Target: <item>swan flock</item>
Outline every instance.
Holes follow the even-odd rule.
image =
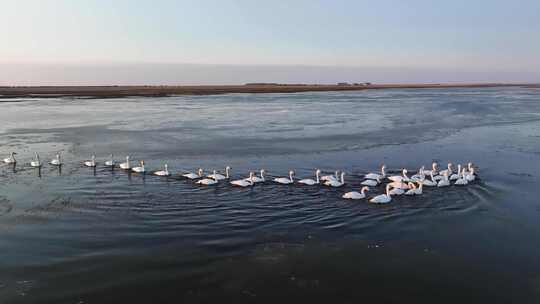
[[[361,175],[364,179],[360,184],[360,191],[353,191],[345,193],[340,197],[344,199],[360,200],[365,199],[371,203],[380,204],[386,204],[392,202],[392,197],[401,195],[412,196],[423,195],[423,186],[442,188],[454,185],[459,186],[465,186],[476,180],[476,170],[474,165],[470,162],[465,165],[458,164],[455,172],[453,163],[448,163],[445,169],[439,171],[437,162],[433,162],[430,170],[425,170],[425,166],[420,167],[415,174],[409,177],[407,168],[400,170],[398,174],[388,175],[386,164],[382,165],[379,172],[374,172]],[[251,187],[258,183],[271,182],[282,185],[321,186],[339,188],[345,185],[345,172],[337,171],[332,175],[322,175],[321,169],[314,169],[314,179],[310,178],[295,179],[295,172],[290,170],[287,176],[270,179],[266,179],[266,171],[261,169],[258,176],[253,172],[249,172],[248,176],[239,179],[231,180],[231,167],[227,165],[223,171],[213,170],[212,174],[204,175],[203,169],[199,168],[194,172],[188,172],[178,173],[177,176],[193,181],[197,184],[203,186],[217,185],[222,182],[238,187]],[[169,170],[168,165],[164,164],[161,170],[147,171],[144,160],[140,160],[137,166],[131,166],[130,156],[126,156],[125,162],[118,164],[118,168],[130,172],[142,174],[149,174],[162,177],[174,176]],[[90,159],[82,162],[82,166],[96,168],[99,163],[93,154]],[[64,164],[59,153],[48,162],[51,166],[60,167]],[[43,165],[37,152],[34,157],[29,163],[30,167],[41,168]],[[15,166],[17,162],[15,158],[16,152],[11,152],[7,158],[3,159],[4,163]],[[369,188],[383,185],[385,192],[368,197],[368,193],[373,189]],[[103,166],[114,169],[116,165],[112,154],[108,159],[103,162]]]

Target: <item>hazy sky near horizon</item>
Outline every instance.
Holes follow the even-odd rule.
[[[96,65],[185,63],[192,64],[247,65],[286,65],[399,68],[460,70],[471,72],[534,73],[540,70],[540,0],[507,1],[493,0],[463,1],[441,1],[415,0],[408,1],[312,0],[280,1],[216,0],[183,1],[165,0],[148,1],[136,0],[0,0],[0,35],[2,42],[0,49],[0,64]]]

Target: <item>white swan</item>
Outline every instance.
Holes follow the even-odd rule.
[[[468,162],[466,167],[464,166],[462,167],[466,169],[466,174],[468,174],[471,170],[473,168],[473,164],[470,162]]]
[[[231,169],[228,165],[225,169],[225,175],[219,174],[218,174],[214,169],[213,174],[208,175],[207,177],[211,179],[218,180],[218,181],[221,180],[229,179],[230,169]]]
[[[385,173],[386,166],[383,164],[381,168],[381,174],[375,173],[369,173],[364,176],[365,179],[379,180],[382,179],[386,177],[386,171]]]
[[[126,162],[120,164],[119,167],[124,170],[129,170],[131,169],[130,162],[130,156],[126,156]]]
[[[110,160],[109,160],[105,162],[105,166],[112,167],[114,167],[115,163],[114,161],[114,157],[112,153],[110,156]]]
[[[467,181],[471,182],[475,180],[476,176],[475,175],[475,168],[471,166],[469,170],[470,171],[465,173],[465,177],[467,180]]]
[[[168,166],[166,163],[164,166],[164,170],[157,171],[153,173],[153,175],[160,176],[170,176],[170,172],[168,170]]]
[[[369,202],[379,204],[385,204],[390,202],[391,200],[390,185],[387,185],[386,188],[386,194],[381,194],[376,196],[369,200]]]
[[[389,193],[392,195],[401,195],[405,193],[405,190],[401,188],[392,188]]]
[[[231,181],[230,184],[234,186],[245,187],[251,186],[254,184],[252,180],[253,176],[254,178],[254,173],[252,172],[250,172],[250,177],[248,178],[237,180]]]
[[[315,180],[311,179],[303,179],[298,181],[298,183],[306,185],[315,185],[320,183],[320,176],[321,170],[317,169],[315,172]]]
[[[425,179],[425,175],[424,171],[425,167],[423,165],[417,172],[415,175],[411,176],[411,181],[416,182]]]
[[[438,175],[433,177],[435,181],[439,181],[444,179],[444,175],[451,176],[452,174],[452,163],[448,163],[447,169],[439,171]]]
[[[433,180],[437,182],[442,180],[444,177],[441,175],[437,175],[433,177]]]
[[[467,185],[468,183],[468,181],[466,173],[466,169],[464,167],[462,171],[461,170],[461,175],[459,179],[456,180],[455,185]]]
[[[445,173],[449,176],[451,176],[453,172],[452,169],[453,165],[452,163],[448,163],[447,165],[447,169],[443,170],[442,169],[439,173],[439,175],[443,176]]]
[[[410,183],[409,186],[410,189],[406,192],[405,191],[405,195],[421,195],[423,192],[423,183],[420,181],[419,183],[418,181],[419,187],[415,187],[417,186],[413,183]]]
[[[424,174],[426,175],[430,175],[433,174],[434,176],[438,174],[438,164],[435,162],[433,162],[432,165],[432,169],[430,170],[424,170]]]
[[[345,193],[342,197],[342,198],[347,199],[354,199],[352,200],[362,199],[366,197],[366,192],[369,191],[369,187],[365,186],[361,188],[361,192],[360,193],[355,191]]]
[[[96,167],[95,156],[96,155],[92,155],[91,159],[89,161],[85,161],[84,164],[87,167]]]
[[[42,166],[42,162],[41,164],[39,156],[37,152],[35,152],[35,160],[30,162],[30,165],[33,167],[40,167]]]
[[[138,167],[133,167],[132,170],[133,172],[140,173],[144,173],[146,172],[144,162],[144,160],[141,160],[140,162],[140,166]]]
[[[392,182],[388,184],[393,188],[398,188],[403,190],[407,190],[409,189],[409,185],[407,183],[403,182]]]
[[[394,182],[406,182],[410,181],[410,179],[407,175],[408,171],[405,169],[402,170],[402,175],[392,176],[388,177],[388,179]]]
[[[420,182],[417,182],[419,186],[415,189],[415,193],[416,195],[420,195],[423,194],[423,183],[424,185],[423,181],[418,181]]]
[[[246,179],[250,179],[252,183],[258,183],[265,182],[265,175],[266,171],[263,169],[261,169],[260,172],[260,177],[258,177],[254,175],[251,177],[246,178]]]
[[[11,152],[9,157],[4,159],[4,163],[13,164],[17,163],[16,162],[16,160],[14,156],[14,155],[18,154],[15,152]]]
[[[374,187],[380,184],[380,182],[381,182],[379,178],[375,179],[367,179],[362,182],[361,185],[367,186]]]
[[[450,186],[450,182],[448,178],[448,172],[444,172],[443,177],[439,182],[438,181],[437,187],[443,187]]]
[[[437,186],[437,182],[434,179],[433,173],[431,173],[430,175],[429,173],[430,179],[427,179],[427,178],[423,180],[422,181],[424,185],[430,187]]]
[[[56,157],[50,161],[50,164],[55,166],[59,166],[63,164],[61,162],[60,155],[58,154],[56,154]]]
[[[213,178],[206,178],[199,180],[195,183],[202,185],[214,185],[218,183],[218,180]],[[215,169],[213,172],[213,176],[216,176],[217,173]]]
[[[341,177],[340,181],[334,180],[330,180],[326,181],[324,185],[334,187],[340,187],[344,185],[345,184],[344,177],[345,173],[343,172],[341,172]]]
[[[286,177],[274,178],[274,182],[282,184],[291,184],[295,181],[293,179],[294,171],[290,170],[292,171],[289,171],[289,178]]]
[[[335,180],[337,181],[339,177],[339,171],[335,171],[335,175],[328,175],[320,177],[320,181],[324,181]]]
[[[461,167],[462,168],[461,164],[458,164],[457,171],[457,172],[451,175],[449,179],[451,181],[458,180],[460,177],[460,175],[462,171]]]
[[[202,177],[203,175],[203,169],[201,168],[199,168],[197,172],[197,174],[191,172],[181,175],[184,177],[190,179],[197,179]]]

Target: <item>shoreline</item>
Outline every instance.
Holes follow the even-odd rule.
[[[350,84],[346,85],[332,84],[256,84],[234,85],[223,85],[161,86],[16,86],[12,87],[0,86],[0,98],[50,98],[69,97],[92,98],[110,98],[133,97],[139,96],[144,97],[165,97],[177,95],[212,95],[234,93],[287,93],[310,92],[351,91],[356,91],[372,89],[422,89],[445,88],[483,88],[513,86],[536,87],[540,85],[527,83],[522,84],[510,83],[461,83],[451,84],[447,83],[437,84],[360,84],[356,85]]]

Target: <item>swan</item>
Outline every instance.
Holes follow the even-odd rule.
[[[471,182],[475,180],[476,176],[475,175],[475,171],[474,167],[470,167],[469,172],[465,173],[464,171],[464,174],[466,179]]]
[[[410,189],[406,192],[405,191],[405,195],[421,195],[423,191],[423,182],[420,181],[419,183],[418,181],[419,187],[415,187],[417,186],[413,183],[410,183],[409,186]]]
[[[119,166],[120,168],[125,170],[129,170],[131,169],[130,162],[130,156],[126,156],[126,162],[120,164]]]
[[[199,180],[195,183],[202,185],[213,185],[218,183],[218,180],[213,178],[206,178]],[[213,171],[213,176],[216,176],[217,174],[216,170]]]
[[[115,163],[114,161],[113,154],[110,155],[110,160],[109,160],[105,162],[105,166],[114,167]]]
[[[164,166],[164,170],[154,172],[153,174],[157,176],[170,176],[170,172],[168,170],[168,166],[166,163]]]
[[[472,170],[473,166],[474,165],[470,162],[467,163],[467,169],[466,167],[467,171],[471,172],[470,171]]]
[[[90,160],[89,161],[85,161],[84,164],[85,166],[90,167],[96,167],[95,156],[96,155],[92,155]]]
[[[17,163],[16,162],[16,160],[14,156],[14,155],[18,154],[15,152],[11,152],[9,157],[4,159],[4,163],[13,164]]]
[[[409,190],[404,193],[406,195],[415,195],[416,193],[416,189],[417,189],[414,183],[410,182],[409,181],[408,187],[409,185]]]
[[[386,171],[385,173],[386,166],[383,164],[381,168],[381,174],[375,173],[369,173],[364,176],[365,179],[379,180],[382,179],[386,177]]]
[[[340,181],[334,180],[330,180],[325,182],[326,187],[327,186],[336,187],[340,187],[344,185],[345,184],[344,177],[345,173],[343,172],[341,172],[341,177]]]
[[[439,175],[443,176],[445,172],[449,176],[451,176],[453,172],[452,169],[453,165],[452,163],[448,163],[447,168],[448,169],[442,170],[439,172]]]
[[[335,171],[335,175],[329,175],[323,176],[319,179],[322,181],[338,180],[339,172],[340,171]]]
[[[389,193],[392,195],[401,195],[405,193],[405,190],[401,188],[392,188]]]
[[[430,175],[429,173],[429,175],[431,179],[426,179],[422,180],[423,184],[426,186],[430,187],[437,186],[437,182],[435,182],[434,177],[432,172]]]
[[[392,188],[398,188],[404,190],[408,190],[409,188],[408,184],[404,182],[393,182],[388,184],[391,185]]]
[[[39,156],[37,152],[35,152],[35,160],[30,162],[30,165],[33,167],[40,167],[42,166],[42,162],[41,164]]]
[[[460,176],[462,169],[460,168],[462,168],[461,164],[458,164],[457,171],[457,172],[451,175],[449,179],[450,181],[457,180],[461,177]]]
[[[423,194],[423,183],[424,185],[423,181],[418,181],[420,182],[417,182],[419,186],[415,189],[415,193],[416,195],[420,195]]]
[[[438,182],[437,187],[443,187],[450,186],[450,182],[448,178],[448,172],[444,172],[443,178]]]
[[[140,166],[138,167],[133,167],[132,170],[133,172],[140,173],[144,173],[146,172],[144,162],[144,160],[141,160],[140,162]]]
[[[197,172],[197,174],[191,172],[181,175],[184,177],[190,179],[197,179],[202,177],[203,175],[203,169],[201,168],[199,168]]]
[[[250,179],[252,183],[258,183],[265,182],[265,176],[264,178],[266,171],[263,169],[261,169],[260,172],[260,177],[255,176],[246,178],[247,179],[245,180]]]
[[[439,171],[437,176],[434,176],[434,180],[437,181],[439,181],[443,179],[445,174],[448,176],[451,176],[452,174],[452,163],[448,163],[447,168],[447,169]]]
[[[411,180],[407,175],[408,171],[405,169],[403,169],[402,173],[403,179],[402,177],[402,182],[410,182]]]
[[[50,164],[55,166],[59,166],[63,164],[61,162],[60,155],[58,154],[56,154],[56,157],[50,161]]]
[[[435,162],[433,162],[432,165],[432,169],[430,170],[424,170],[424,174],[426,175],[430,175],[433,174],[434,176],[438,174],[438,169],[437,171],[438,164]]]
[[[461,177],[459,179],[458,178],[454,184],[457,185],[467,185],[468,183],[468,181],[466,173],[466,169],[464,167],[461,173]]]
[[[369,202],[374,203],[381,204],[385,204],[390,202],[391,200],[390,185],[387,185],[386,188],[386,194],[381,194],[376,196],[369,200]]]
[[[234,186],[245,187],[251,186],[253,185],[253,181],[252,180],[254,176],[254,172],[250,172],[250,177],[248,178],[237,180],[231,181],[230,184]]]
[[[433,180],[437,182],[442,180],[444,177],[441,175],[437,175],[433,177]]]
[[[409,172],[405,169],[402,170],[402,175],[392,176],[388,177],[388,179],[394,182],[406,182],[410,181],[410,179],[407,175],[407,172]]]
[[[375,179],[367,179],[362,182],[361,185],[374,187],[378,185],[381,182],[379,178]]]
[[[211,179],[218,180],[218,181],[221,180],[229,179],[229,177],[230,169],[231,169],[228,165],[225,169],[225,175],[219,174],[214,170],[213,174],[208,175],[207,177]]]
[[[425,179],[425,167],[423,166],[416,172],[418,173],[410,177],[411,181],[416,182],[420,181],[421,180]]]
[[[315,176],[316,178],[315,180],[311,179],[303,179],[298,181],[298,183],[306,185],[315,185],[320,183],[320,176],[321,170],[317,169],[315,172]]]
[[[355,191],[345,193],[342,197],[342,198],[347,199],[352,199],[356,200],[358,199],[362,199],[366,197],[366,192],[369,191],[369,187],[365,186],[361,188],[361,192],[360,193]]]
[[[291,184],[295,181],[293,179],[294,171],[290,170],[292,171],[289,171],[289,178],[286,177],[274,178],[274,182],[276,182],[282,184]]]

